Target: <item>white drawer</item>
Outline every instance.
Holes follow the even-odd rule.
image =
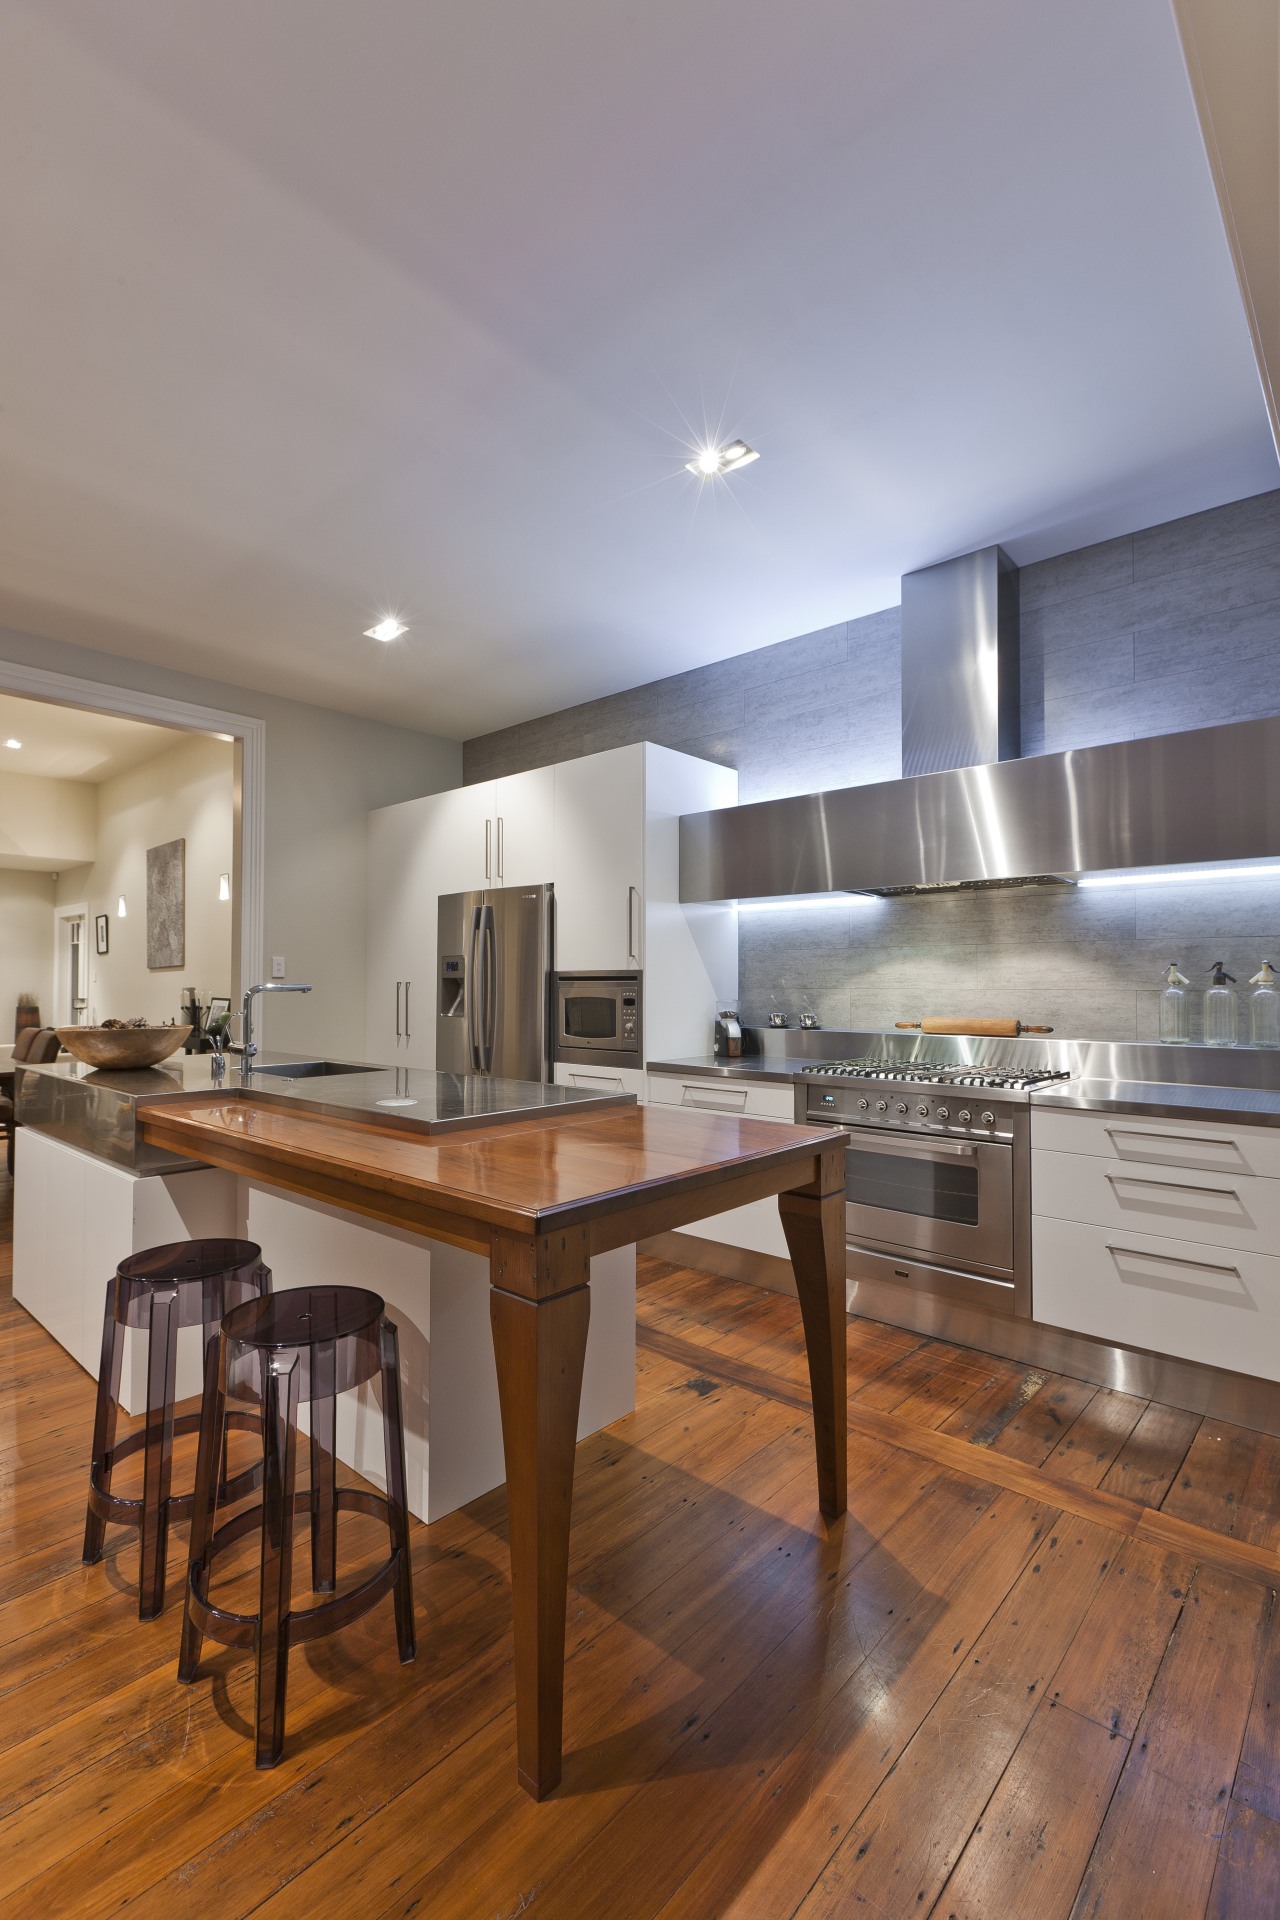
[[[1129,1114],[1086,1112],[1052,1112],[1032,1107],[1032,1143],[1035,1148],[1159,1166],[1233,1175],[1245,1173],[1280,1179],[1280,1129],[1260,1126],[1230,1125],[1214,1121],[1151,1119]]]
[[[648,1099],[651,1103],[794,1122],[795,1096],[792,1086],[774,1083],[754,1084],[731,1078],[701,1078],[659,1074],[650,1074]]]
[[[1032,1208],[1035,1215],[1184,1238],[1191,1241],[1280,1255],[1280,1181],[1243,1173],[1232,1175],[1035,1149],[1032,1155]]]
[[[554,1068],[553,1080],[555,1084],[602,1094],[633,1094],[640,1102],[644,1101],[646,1076],[642,1069],[602,1067],[583,1067],[557,1062]]]
[[[1036,1216],[1033,1222],[1033,1314],[1038,1321],[1108,1340],[1271,1379],[1280,1379],[1280,1258],[1240,1249],[1193,1250],[1186,1241]]]

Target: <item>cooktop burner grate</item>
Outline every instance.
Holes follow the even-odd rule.
[[[942,1085],[1023,1091],[1072,1077],[1067,1069],[1035,1068],[1022,1072],[918,1060],[907,1061],[868,1056],[855,1059],[814,1064],[810,1071],[814,1075]]]

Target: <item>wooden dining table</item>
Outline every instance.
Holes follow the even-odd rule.
[[[845,1134],[737,1116],[629,1105],[577,1116],[572,1111],[433,1137],[311,1112],[286,1111],[252,1095],[218,1092],[139,1107],[143,1137],[189,1158],[486,1255],[506,1472],[513,1617],[518,1776],[526,1791],[540,1800],[561,1780],[568,1557],[576,1435],[590,1307],[589,1273],[592,1256],[776,1195],[802,1312],[811,1387],[820,1511],[834,1522],[846,1509]]]

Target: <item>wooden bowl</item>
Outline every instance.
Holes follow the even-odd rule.
[[[189,1024],[146,1028],[58,1027],[56,1031],[62,1046],[76,1058],[95,1068],[108,1069],[144,1069],[158,1064],[183,1046],[193,1030]]]

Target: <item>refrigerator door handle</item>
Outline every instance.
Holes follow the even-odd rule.
[[[481,1071],[480,1038],[480,1013],[481,977],[480,934],[482,909],[476,906],[472,911],[471,927],[469,931],[465,982],[468,1061],[471,1072]]]
[[[488,1073],[492,1071],[496,1031],[497,999],[496,984],[496,929],[493,908],[487,904],[482,910],[483,921],[484,983],[483,1008],[484,1029],[482,1071]]]

